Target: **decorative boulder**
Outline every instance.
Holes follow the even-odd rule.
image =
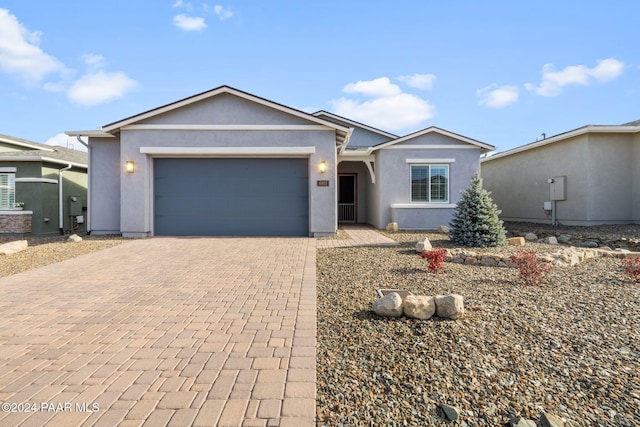
[[[523,237],[528,241],[535,241],[539,238],[538,237],[536,234],[532,233],[528,233]]]
[[[522,237],[513,237],[507,239],[507,244],[510,246],[525,246],[525,239]]]
[[[456,294],[444,295],[446,296],[439,295],[435,297],[436,313],[438,317],[450,319],[455,320],[463,316],[464,310],[463,296]]]
[[[546,243],[553,245],[557,245],[558,243],[558,241],[556,237],[554,236],[550,236],[546,238]]]
[[[403,301],[401,297],[398,293],[394,292],[381,297],[373,305],[373,310],[377,315],[387,317],[398,317],[402,316],[403,312]]]
[[[437,231],[441,233],[446,233],[447,235],[450,231],[449,227],[448,227],[444,225],[440,225],[437,230]]]
[[[28,240],[20,240],[16,241],[10,242],[0,245],[0,255],[11,255],[15,253],[20,252],[27,249],[28,245]]]
[[[544,412],[543,412],[540,417],[540,422],[541,426],[546,427],[563,427],[565,426],[565,422],[557,416],[554,415],[550,413]]]
[[[557,239],[559,243],[561,243],[568,244],[571,240],[573,236],[568,234],[563,234],[559,236],[558,235]]]
[[[429,319],[434,315],[436,310],[435,299],[430,296],[424,296],[408,295],[404,300],[403,307],[404,313],[407,317],[416,319],[425,320]]]
[[[416,251],[419,253],[426,251],[429,251],[433,249],[431,244],[428,238],[424,237],[426,238],[422,238],[417,242],[416,247]]]
[[[67,242],[79,242],[83,240],[81,237],[75,234],[68,236]]]
[[[397,222],[391,222],[387,224],[386,229],[387,232],[397,232],[398,230],[398,226]]]

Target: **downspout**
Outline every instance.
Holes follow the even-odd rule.
[[[76,135],[76,139],[83,145],[87,148],[88,153],[87,186],[87,197],[86,204],[87,202],[86,223],[86,234],[90,236],[91,230],[91,214],[90,216],[91,208],[91,172],[90,174],[91,168],[91,148],[89,144],[82,141],[80,135]]]
[[[72,168],[72,166],[70,163],[68,166],[59,170],[58,180],[59,200],[59,227],[60,235],[64,235],[64,219],[63,188],[63,171],[68,170]]]

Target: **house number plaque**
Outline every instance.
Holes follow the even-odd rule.
[[[329,187],[329,180],[318,180],[317,182],[317,186],[320,187]]]

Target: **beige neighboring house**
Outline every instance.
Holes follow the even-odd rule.
[[[501,218],[508,221],[524,221],[542,223],[558,223],[566,225],[583,225],[640,223],[640,120],[620,125],[589,125],[538,141],[482,159],[481,164],[484,187],[491,192],[494,201],[502,211]]]

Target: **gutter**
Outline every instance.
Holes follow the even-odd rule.
[[[73,166],[72,164],[68,164],[68,166],[59,170],[58,179],[59,201],[59,227],[60,235],[64,235],[64,221],[63,188],[63,171],[71,169]]]

